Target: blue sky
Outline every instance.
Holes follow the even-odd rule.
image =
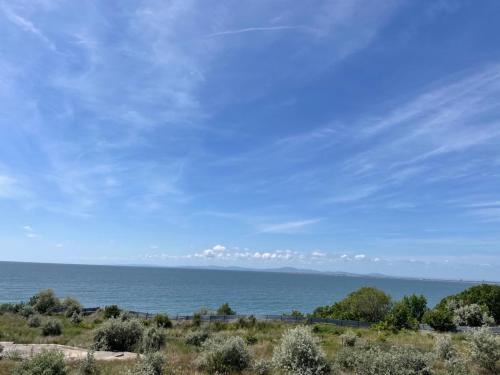
[[[500,133],[500,4],[496,1],[247,1],[101,1],[0,1],[0,260],[118,264],[193,265],[233,265],[265,268],[286,266],[348,272],[381,272],[395,275],[500,280]]]

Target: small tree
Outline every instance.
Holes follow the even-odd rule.
[[[110,306],[105,306],[104,311],[104,318],[106,319],[117,318],[119,317],[121,312],[120,308],[116,305],[108,305]]]
[[[409,309],[411,317],[415,319],[417,322],[421,322],[424,314],[427,310],[427,301],[425,297],[426,296],[413,294],[412,295],[406,296],[406,295],[402,298],[401,303]]]
[[[80,314],[82,310],[82,306],[78,300],[69,296],[62,301],[62,308],[64,309],[66,317],[71,317],[74,313],[79,314]]]
[[[158,328],[170,328],[172,327],[172,323],[167,314],[157,314],[156,316],[155,314],[154,321],[155,323]]]
[[[403,329],[410,329],[414,330],[418,329],[418,323],[417,319],[413,316],[411,308],[403,301],[395,303],[390,313],[386,319],[387,323],[392,327],[398,330]]]
[[[495,374],[497,373],[496,368],[496,364],[500,359],[500,337],[496,336],[490,332],[488,328],[483,327],[475,330],[468,334],[468,341],[470,346],[472,359],[476,361],[484,368]]]
[[[449,331],[455,329],[455,325],[453,321],[453,313],[446,308],[440,307],[436,307],[435,309],[429,310],[424,314],[423,318],[423,322],[430,325],[434,329],[438,331]]]
[[[220,306],[217,310],[217,315],[236,315],[236,311],[232,310],[228,303],[224,303],[224,304]]]
[[[312,335],[311,330],[307,327],[300,326],[289,330],[283,335],[281,341],[275,349],[273,355],[273,362],[275,367],[286,374],[293,375],[314,375],[327,374],[330,369],[323,353],[319,346],[317,339]]]
[[[33,306],[35,310],[41,314],[49,313],[55,310],[60,306],[60,302],[52,289],[47,289],[40,292],[32,297],[29,302],[29,305]]]
[[[65,363],[63,353],[58,351],[43,351],[30,359],[24,360],[17,366],[14,369],[12,373],[14,375],[68,375],[68,370]]]
[[[453,345],[450,335],[438,335],[436,339],[434,347],[434,353],[437,358],[445,361],[450,360],[456,356],[456,351]]]

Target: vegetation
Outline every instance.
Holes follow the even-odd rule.
[[[236,315],[236,312],[232,310],[228,303],[223,303],[217,310],[217,315]]]
[[[104,317],[105,319],[109,319],[113,318],[115,319],[119,317],[121,312],[120,308],[116,305],[108,305],[110,306],[105,306],[104,311]]]
[[[61,306],[59,300],[56,296],[53,290],[49,289],[41,291],[30,299],[29,303],[38,313],[43,314],[51,313]]]
[[[257,321],[255,317],[239,318],[228,322],[214,321],[202,322],[166,320],[167,316],[160,315],[149,320],[136,318],[116,308],[120,313],[117,318],[106,319],[104,309],[87,316],[75,312],[69,317],[65,306],[79,306],[78,302],[69,304],[63,299],[58,308],[42,315],[30,303],[6,304],[0,306],[0,341],[13,341],[17,343],[52,343],[105,350],[142,352],[141,357],[127,361],[96,361],[92,350],[83,361],[62,361],[58,352],[43,353],[23,362],[15,353],[4,353],[4,358],[0,360],[0,375],[15,374],[121,375],[200,374],[208,373],[253,375],[257,374],[298,375],[302,374],[383,375],[399,374],[468,375],[498,374],[500,362],[500,336],[493,336],[486,328],[476,329],[467,334],[461,333],[447,334],[409,329],[408,322],[430,321],[437,327],[449,329],[458,315],[457,309],[467,306],[472,313],[463,315],[468,319],[479,316],[478,311],[489,312],[484,305],[465,304],[461,300],[451,299],[429,311],[422,296],[409,296],[390,304],[384,318],[371,328],[347,328],[328,324],[311,324],[309,319],[303,322],[275,322]],[[61,327],[60,335],[43,335],[44,327],[53,325]],[[355,305],[352,299],[344,305]],[[79,322],[75,325],[74,316],[78,316]],[[34,319],[42,325],[31,324]],[[353,292],[355,301],[359,296]]]
[[[13,375],[65,375],[69,373],[62,353],[57,351],[46,351],[36,355],[31,359],[22,361],[19,365],[14,368]]]
[[[274,366],[282,371],[286,374],[294,375],[323,374],[327,374],[330,370],[324,354],[319,345],[318,341],[312,334],[311,330],[306,327],[299,326],[286,332],[282,337],[281,341],[275,349],[273,355],[273,360]]]
[[[54,319],[49,319],[43,324],[42,329],[42,334],[45,336],[56,336],[61,335],[62,331],[62,326],[60,322]]]
[[[390,311],[391,305],[391,298],[382,291],[376,288],[368,287],[363,287],[352,293],[342,300],[330,306],[318,307],[312,315],[327,318],[351,320],[356,320],[368,322],[378,322],[384,320]]]

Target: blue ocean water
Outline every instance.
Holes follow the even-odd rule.
[[[240,314],[279,314],[289,312],[294,309],[310,313],[317,306],[328,304],[343,298],[349,293],[363,286],[374,286],[383,290],[397,300],[406,294],[416,293],[425,295],[431,307],[447,295],[454,294],[473,284],[464,282],[418,280],[366,277],[336,276],[331,275],[244,271],[212,270],[116,266],[71,265],[0,262],[0,303],[24,301],[41,289],[52,288],[60,296],[72,296],[77,298],[87,307],[101,306],[115,304],[131,310],[147,312],[165,312],[171,314],[189,314],[202,307],[215,308],[226,301]]]

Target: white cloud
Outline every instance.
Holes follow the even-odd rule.
[[[323,219],[318,218],[314,219],[284,222],[282,223],[266,224],[261,226],[259,232],[264,233],[289,234],[299,232],[305,228],[321,221]]]

